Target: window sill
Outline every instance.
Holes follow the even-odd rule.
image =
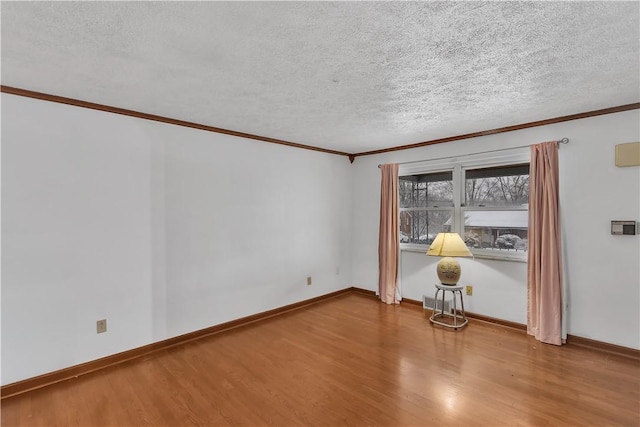
[[[400,246],[400,251],[413,252],[421,252],[425,254],[429,248],[430,245],[408,244],[404,243],[406,244],[401,243]]]
[[[518,262],[523,263],[527,263],[527,253],[523,251],[507,251],[477,250],[472,250],[474,258],[483,259],[502,261]],[[430,246],[428,245],[406,244],[400,244],[400,252],[413,252],[425,254]]]
[[[509,252],[507,251],[501,253],[497,251],[490,251],[492,250],[484,251],[472,250],[474,258],[514,262],[527,263],[527,253],[522,251],[517,252],[513,251]]]

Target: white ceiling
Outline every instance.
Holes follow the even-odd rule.
[[[273,138],[352,153],[408,144],[638,102],[640,98],[640,2],[117,2],[1,2],[1,84]]]

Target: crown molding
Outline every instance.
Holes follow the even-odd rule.
[[[145,113],[86,101],[49,94],[8,86],[0,85],[0,92],[52,102],[69,105],[112,113],[179,126],[197,129],[206,131],[282,145],[303,149],[349,157],[349,153],[317,147],[283,140],[226,129],[155,115]]]
[[[91,109],[138,118],[228,135],[309,150],[331,154],[346,156],[352,164],[357,157],[379,154],[416,148],[443,143],[508,132],[535,127],[626,111],[640,109],[640,102],[553,118],[487,130],[442,138],[393,147],[356,153],[350,153],[313,146],[231,130],[156,115],[85,101],[8,86],[0,85],[0,92],[15,95]]]
[[[640,103],[633,103],[624,105],[586,112],[531,122],[504,127],[476,132],[426,141],[399,146],[357,153],[352,154],[353,158],[365,156],[422,147],[437,144],[467,139],[519,130],[534,127],[542,126],[574,120],[638,109],[640,109]]]

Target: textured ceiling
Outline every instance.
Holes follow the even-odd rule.
[[[253,134],[352,153],[402,145],[632,103],[640,101],[639,2],[161,2],[1,2],[1,84]]]

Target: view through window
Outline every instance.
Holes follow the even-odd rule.
[[[400,244],[429,246],[439,232],[457,232],[462,235],[469,248],[476,253],[524,253],[527,249],[528,225],[529,165],[525,163],[512,165],[466,169],[461,167],[446,171],[406,175],[399,176],[400,218]]]
[[[447,222],[451,220],[454,208],[452,171],[445,172],[405,176],[399,177],[400,211],[400,243],[430,244],[438,233],[445,231]]]
[[[527,250],[528,226],[529,164],[479,169],[465,171],[465,205],[462,210],[464,218],[464,240],[470,248],[479,248],[495,250],[510,250],[523,251]]]

